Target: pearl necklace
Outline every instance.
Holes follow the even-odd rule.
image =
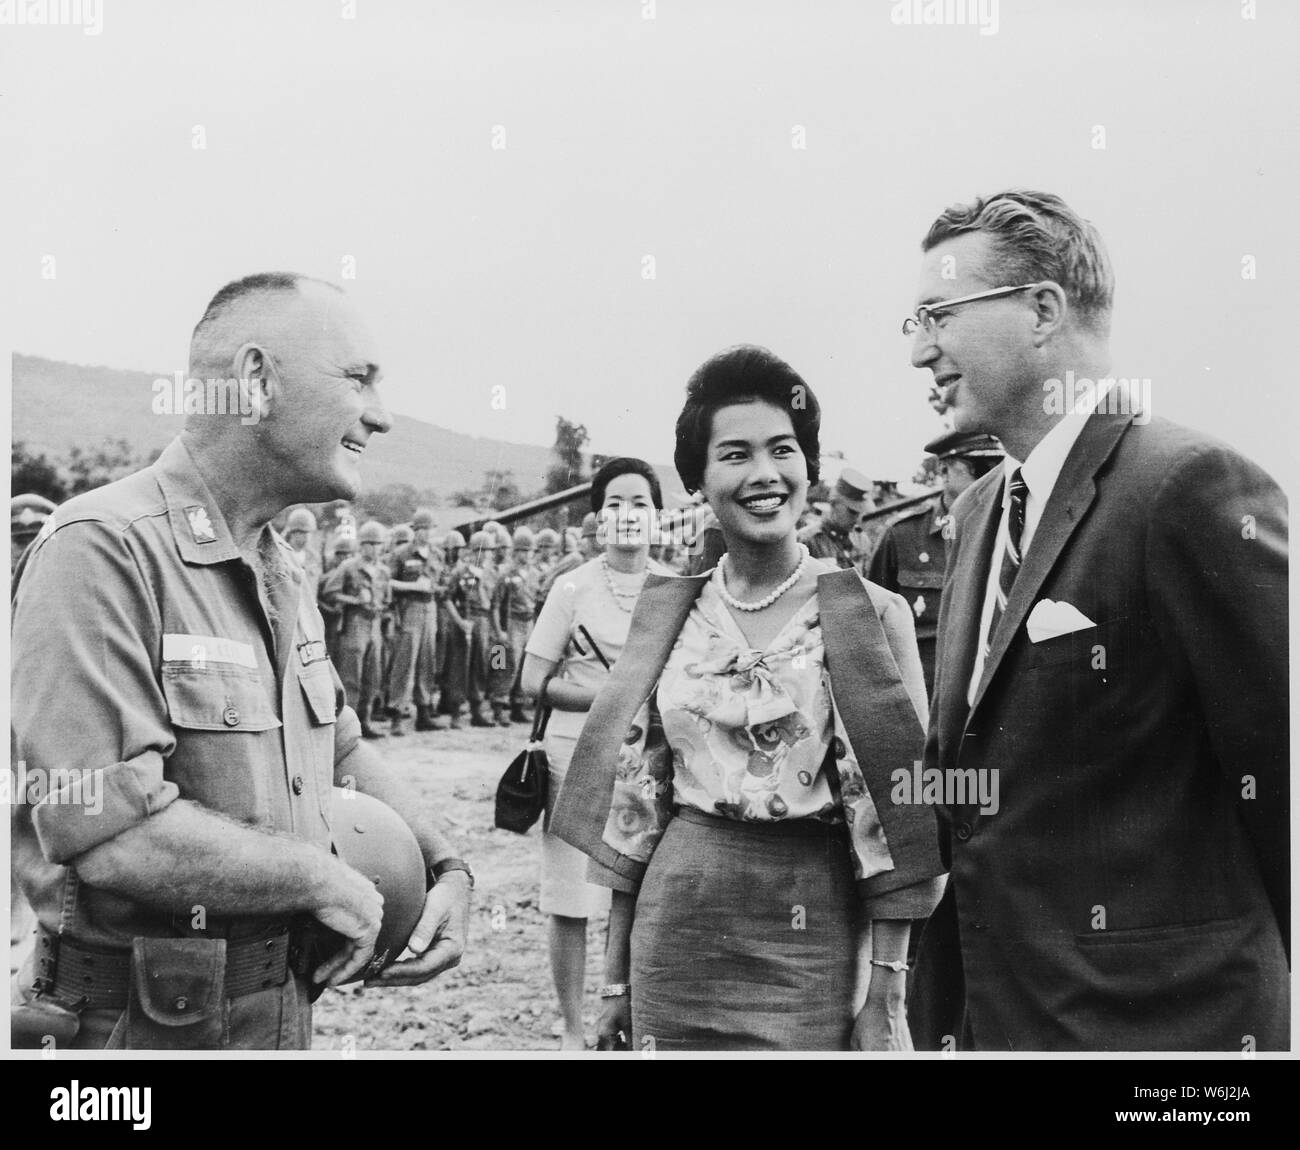
[[[801,557],[800,562],[790,576],[769,594],[759,601],[748,603],[739,601],[728,592],[725,582],[724,565],[728,557],[724,552],[715,569],[714,578],[718,590],[726,604],[733,609],[746,612],[755,612],[770,606],[799,581],[812,557],[806,545],[800,543]]]
[[[644,584],[648,570],[642,572],[640,580],[634,592],[621,591],[617,588],[606,554],[601,554],[600,561],[602,569],[607,586],[618,608],[627,614],[632,614],[637,599]],[[624,606],[624,600],[629,600],[632,606]]]

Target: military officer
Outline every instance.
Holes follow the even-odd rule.
[[[389,673],[387,696],[393,712],[391,735],[405,735],[404,723],[414,706],[417,730],[432,730],[435,726],[436,684],[434,680],[437,634],[437,609],[435,591],[442,567],[428,538],[434,522],[432,510],[418,509],[412,519],[413,540],[394,552],[389,561],[390,585],[394,600],[394,653]]]
[[[361,974],[381,986],[415,985],[456,964],[464,948],[471,877],[421,803],[360,738],[358,721],[324,652],[322,621],[296,560],[269,523],[289,506],[357,496],[368,440],[392,426],[378,392],[378,353],[358,313],[333,284],[269,272],[228,284],[212,299],[192,335],[188,368],[192,377],[247,379],[261,400],[257,425],[212,412],[187,416],[184,430],[150,467],[60,506],[33,545],[13,602],[12,747],[36,788],[14,807],[13,865],[40,921],[37,948],[19,976],[10,1020],[21,1039],[67,1048],[198,1049],[301,1049],[311,1045],[313,983],[339,984]],[[331,850],[338,813],[331,785],[345,783],[392,806],[415,834],[432,881],[407,959],[378,972],[372,963],[384,903],[371,878],[346,865]],[[343,938],[339,950],[310,962],[299,950],[302,918],[327,926]]]
[[[831,495],[829,511],[821,520],[811,523],[800,531],[799,538],[808,548],[813,557],[833,560],[842,568],[854,567],[860,558],[852,535],[862,514],[873,507],[871,496],[871,481],[854,469],[846,468],[841,471]]]
[[[990,435],[951,432],[926,443],[925,451],[936,456],[943,489],[935,499],[903,513],[887,528],[873,556],[868,576],[873,582],[904,596],[913,610],[927,693],[933,689],[936,636],[946,560],[946,540],[951,536],[950,510],[957,497],[979,477],[998,464],[1004,456],[1000,443]]]
[[[381,618],[390,597],[390,577],[387,569],[379,560],[386,533],[382,524],[372,520],[362,525],[358,534],[360,553],[350,556],[331,572],[323,584],[320,596],[339,610],[341,618],[337,667],[347,698],[359,717],[363,738],[379,738],[383,735],[372,724],[374,704],[382,689],[382,647]]]

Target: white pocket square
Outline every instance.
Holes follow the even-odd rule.
[[[1035,605],[1026,623],[1027,631],[1031,642],[1036,643],[1096,626],[1096,624],[1071,604],[1044,599]]]

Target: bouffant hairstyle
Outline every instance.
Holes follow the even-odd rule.
[[[592,512],[598,514],[603,507],[606,488],[616,478],[625,474],[639,474],[647,480],[655,509],[662,509],[661,484],[652,466],[643,460],[630,457],[616,457],[606,462],[593,477],[591,482],[590,497]]]
[[[820,470],[820,406],[810,387],[789,364],[764,347],[742,344],[714,355],[696,370],[686,385],[687,398],[676,424],[675,467],[688,494],[701,490],[714,414],[723,407],[750,402],[764,402],[789,414],[797,441],[806,460],[809,484],[818,482]]]

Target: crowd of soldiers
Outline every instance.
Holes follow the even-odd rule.
[[[303,569],[326,623],[329,654],[358,713],[365,737],[399,736],[417,732],[531,723],[528,702],[520,692],[519,673],[531,628],[555,578],[597,554],[595,516],[587,515],[581,527],[529,529],[488,521],[466,538],[458,529],[435,535],[435,517],[428,508],[416,511],[410,522],[389,526],[372,519],[355,528],[350,524],[323,540],[313,511],[301,506],[289,512],[283,530]],[[934,500],[891,517],[875,515],[880,495],[868,478],[850,467],[842,470],[825,505],[808,511],[800,536],[813,553],[856,568],[888,588],[906,594],[915,611],[928,687],[932,678],[934,630],[944,567],[944,523],[948,506],[966,485],[1001,458],[1000,444],[986,436],[945,435],[925,446],[937,458],[944,489]],[[678,516],[704,512],[682,540],[655,548],[655,558],[682,574],[713,567],[720,537],[706,509],[686,508]],[[16,496],[11,507],[14,563],[55,506],[38,496]]]
[[[317,524],[310,510],[298,507],[289,514],[284,533],[309,579],[326,622],[328,649],[368,739],[383,737],[378,725],[389,722],[388,735],[405,736],[413,720],[416,731],[502,726],[532,721],[518,683],[524,645],[554,577],[591,557],[594,522],[560,531],[519,526],[512,531],[492,520],[466,537],[458,529],[435,535],[433,512],[421,508],[408,523],[389,527],[374,519],[334,536],[322,554],[316,547]]]

